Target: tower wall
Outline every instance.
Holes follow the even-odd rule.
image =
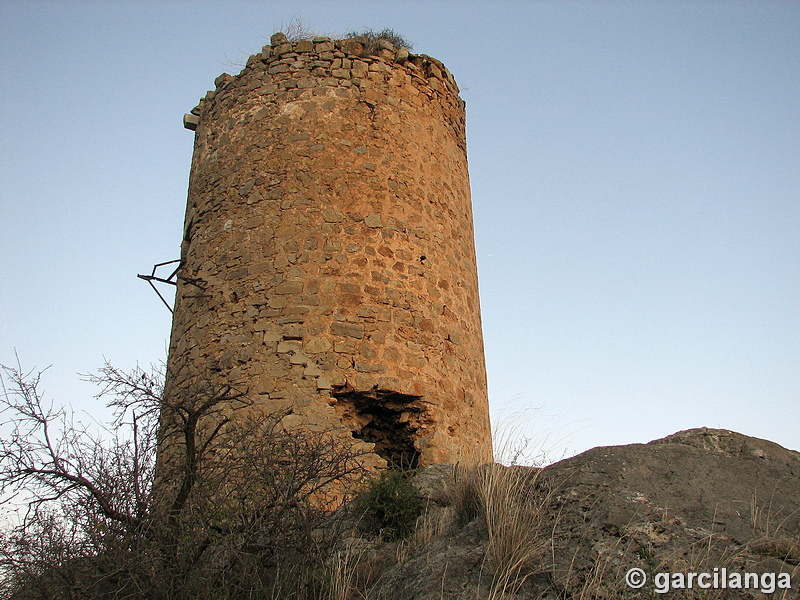
[[[333,41],[326,38],[290,43],[278,33],[260,55],[252,56],[239,76],[220,75],[215,86],[184,121],[196,131],[168,368],[167,394],[179,393],[203,379],[229,383],[244,392],[261,411],[287,413],[282,422],[288,427],[334,430],[391,463],[428,464],[457,460],[464,451],[491,460],[491,442],[466,149],[464,105],[453,77],[438,60],[384,44],[378,55],[366,56],[356,40]]]

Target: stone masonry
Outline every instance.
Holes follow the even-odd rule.
[[[465,138],[465,111],[454,78],[439,60],[414,54],[380,39],[378,50],[367,56],[361,41],[322,38],[292,42],[277,33],[259,55],[252,55],[239,75],[220,75],[215,86],[183,120],[196,133],[168,366],[167,395],[179,393],[202,381],[225,382],[241,390],[262,411],[285,414],[285,427],[333,431],[372,453],[374,464],[427,465],[469,457],[491,460],[491,442]]]

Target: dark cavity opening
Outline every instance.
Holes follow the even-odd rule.
[[[333,392],[333,396],[337,399],[337,405],[351,429],[353,437],[375,444],[375,452],[389,463],[389,467],[409,469],[418,467],[419,453],[414,447],[418,426],[420,410],[418,402],[421,397],[376,389],[365,392],[357,392],[348,387]]]

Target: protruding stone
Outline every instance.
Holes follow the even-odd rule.
[[[383,223],[379,215],[373,214],[368,215],[364,218],[364,222],[367,227],[374,228],[378,228],[383,227]]]
[[[294,340],[285,340],[278,343],[277,353],[292,353],[297,354],[302,353],[302,343],[298,341]]]
[[[342,50],[346,53],[354,55],[359,56],[363,53],[364,48],[363,44],[355,39],[349,39],[347,40],[343,40],[341,43]]]
[[[297,365],[307,365],[309,362],[309,360],[304,353],[300,352],[296,352],[289,357],[290,364]]]
[[[288,40],[285,34],[281,32],[277,32],[271,36],[270,41],[271,45],[274,46],[287,43]]]
[[[318,365],[306,359],[306,367],[303,373],[305,377],[318,377],[323,375],[324,373]]]
[[[186,129],[192,130],[196,130],[200,119],[198,115],[188,113],[183,116],[183,124]]]
[[[403,64],[408,60],[409,56],[409,52],[407,48],[402,47],[397,50],[394,60],[396,63]]]

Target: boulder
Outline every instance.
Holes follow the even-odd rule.
[[[501,579],[491,560],[492,545],[514,536],[514,524],[524,521],[529,531],[524,540],[538,549],[525,558],[523,568],[509,578],[504,598],[652,598],[668,591],[675,598],[763,598],[773,580],[774,598],[800,598],[800,454],[773,443],[725,430],[703,428],[684,431],[649,443],[610,447],[599,447],[541,469],[528,468],[520,478],[520,467],[494,467],[499,475],[516,473],[514,480],[526,488],[510,498],[502,489],[488,500],[507,512],[505,527],[496,527],[492,542],[486,520],[482,515],[460,527],[458,518],[452,518],[438,537],[424,543],[410,542],[403,561],[384,569],[367,597],[416,600],[489,598]],[[458,469],[437,464],[420,471],[415,485],[436,515],[456,501]],[[626,575],[635,568],[646,577],[644,585],[636,589],[626,584]],[[750,573],[758,580],[756,586],[737,583],[736,576]],[[689,574],[709,573],[708,578],[689,580]],[[781,589],[776,583],[791,581],[791,590]]]

